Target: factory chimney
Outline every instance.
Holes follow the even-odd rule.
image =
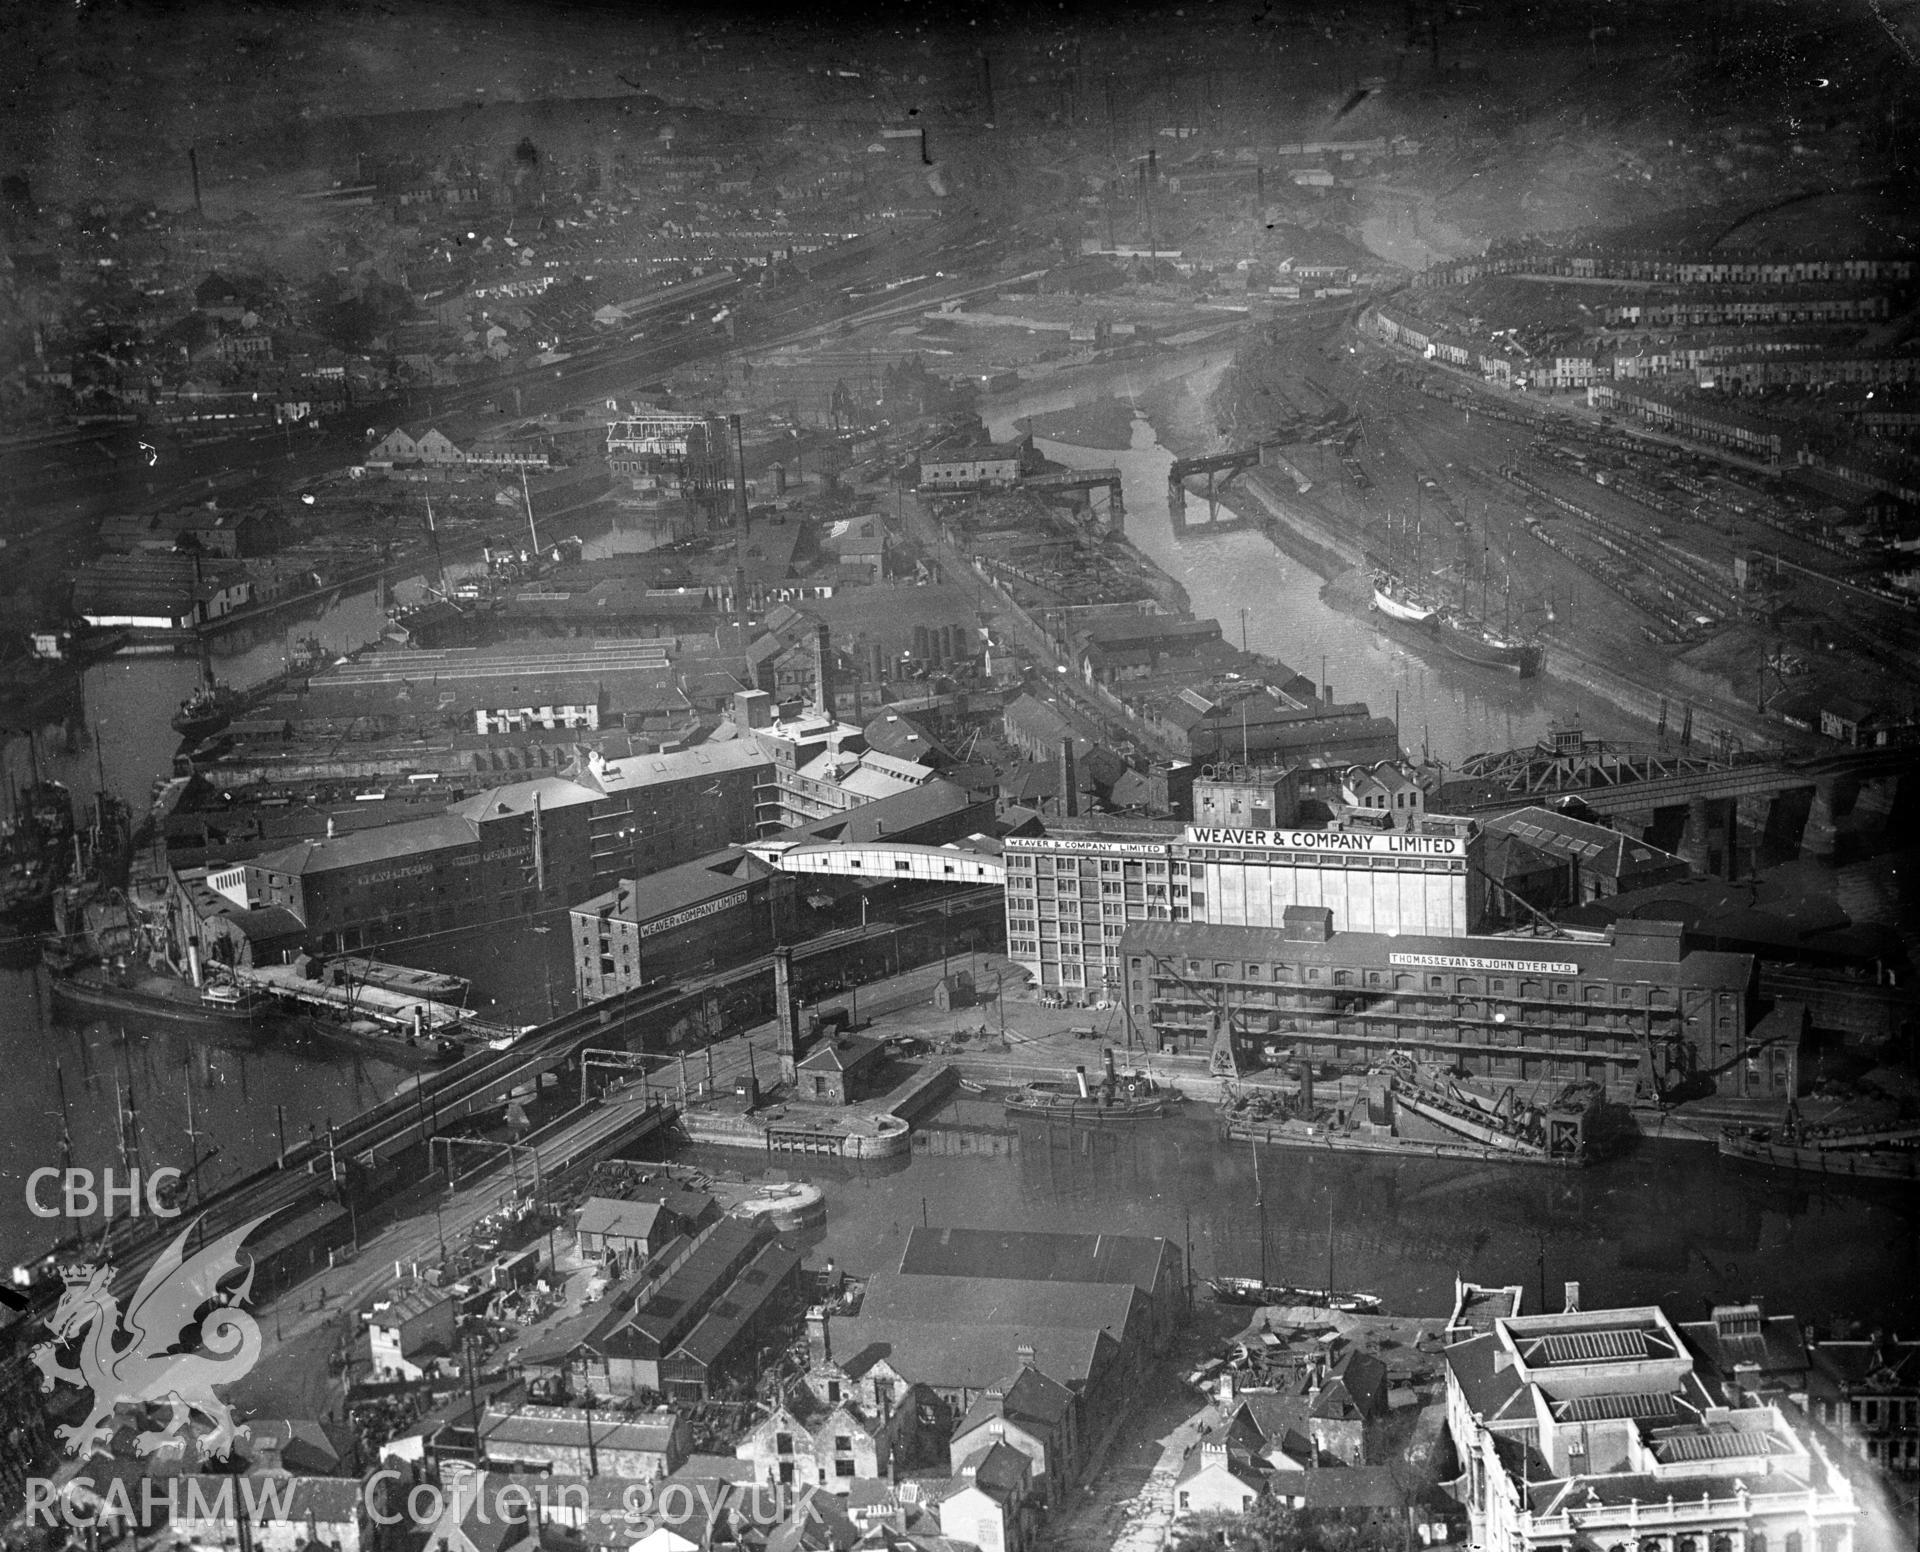
[[[737,527],[737,545],[744,549],[748,517],[748,505],[743,436],[741,419],[738,414],[730,414],[727,418],[733,433],[735,446],[735,520]]]
[[[776,1049],[780,1064],[780,1080],[790,1086],[797,1083],[797,1065],[799,1057],[799,1036],[798,1013],[792,978],[792,948],[783,944],[774,950],[774,967],[776,1016],[777,1022]]]
[[[1069,734],[1061,738],[1058,751],[1059,801],[1058,812],[1061,817],[1069,818],[1077,817],[1078,803],[1078,790],[1073,737]]]
[[[816,625],[813,648],[815,687],[815,709],[824,718],[831,719],[834,715],[834,704],[829,626],[823,622]]]
[[[200,177],[197,159],[197,150],[189,146],[189,160],[193,191],[194,207],[197,214],[204,215],[202,200]]]

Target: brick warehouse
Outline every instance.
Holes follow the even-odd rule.
[[[298,919],[311,949],[337,952],[400,938],[531,917],[541,911],[564,907],[588,892],[592,871],[589,814],[601,794],[560,778],[548,777],[491,789],[450,807],[444,814],[288,846],[208,876],[209,887],[247,909],[283,908]]]
[[[1679,923],[1622,920],[1603,941],[1413,935],[1335,930],[1329,909],[1293,907],[1281,930],[1144,922],[1129,925],[1121,942],[1129,1036],[1151,1051],[1209,1039],[1224,1019],[1236,1046],[1257,1059],[1267,1050],[1312,1062],[1367,1066],[1397,1049],[1487,1080],[1552,1084],[1591,1080],[1617,1101],[1668,1090],[1687,1080],[1720,1095],[1783,1100],[1794,1092],[1803,1012],[1795,1003],[1762,1009],[1752,955],[1693,948]]]

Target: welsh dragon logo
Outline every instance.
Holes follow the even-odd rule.
[[[198,1412],[214,1426],[200,1442],[210,1455],[224,1458],[248,1428],[236,1424],[228,1405],[214,1393],[214,1385],[230,1385],[250,1372],[261,1354],[261,1334],[254,1317],[237,1307],[250,1297],[255,1265],[250,1256],[241,1268],[238,1248],[269,1214],[258,1217],[188,1255],[186,1246],[200,1220],[185,1227],[147,1271],[124,1314],[112,1289],[112,1266],[87,1264],[62,1268],[65,1290],[46,1323],[55,1338],[34,1348],[29,1358],[42,1373],[41,1390],[50,1392],[58,1382],[92,1390],[93,1406],[84,1422],[55,1430],[71,1455],[84,1456],[111,1440],[113,1415],[120,1405],[169,1404],[172,1415],[164,1427],[140,1432],[133,1441],[138,1455],[184,1450],[191,1414]],[[60,1351],[75,1344],[76,1366],[62,1361]]]

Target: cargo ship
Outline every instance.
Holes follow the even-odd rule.
[[[1438,641],[1451,656],[1477,664],[1515,669],[1520,677],[1530,677],[1538,673],[1542,656],[1540,648],[1513,634],[1497,630],[1464,611],[1448,610],[1439,618]]]
[[[1440,643],[1449,654],[1461,660],[1482,665],[1515,669],[1521,677],[1530,677],[1538,672],[1542,655],[1538,646],[1528,642],[1512,623],[1511,577],[1507,577],[1504,589],[1504,619],[1498,628],[1492,625],[1489,601],[1491,551],[1484,548],[1478,611],[1468,607],[1467,590],[1463,585],[1461,603],[1441,610],[1438,633]]]
[[[54,999],[71,1009],[229,1029],[247,1029],[265,1020],[270,1011],[267,1001],[227,982],[197,988],[178,977],[93,963],[54,976],[50,985]]]
[[[1849,1145],[1795,1131],[1794,1128],[1726,1127],[1716,1141],[1721,1156],[1792,1170],[1852,1179],[1912,1181],[1920,1178],[1920,1148],[1908,1127],[1903,1135],[1864,1145],[1849,1138]]]

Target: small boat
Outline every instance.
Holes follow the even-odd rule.
[[[1816,1146],[1775,1139],[1771,1129],[1759,1127],[1725,1127],[1716,1143],[1720,1155],[1781,1168],[1845,1178],[1913,1181],[1920,1178],[1920,1149],[1909,1146],[1867,1147]]]
[[[1303,1288],[1264,1282],[1257,1278],[1217,1277],[1208,1280],[1216,1302],[1263,1307],[1291,1306],[1321,1308],[1343,1313],[1380,1314],[1383,1301],[1379,1296],[1365,1292]]]
[[[176,977],[130,968],[116,968],[95,963],[52,977],[51,990],[55,999],[68,1007],[135,1015],[172,1022],[243,1028],[261,1021],[269,1010],[267,1002],[225,982],[196,987]]]
[[[959,1088],[970,1095],[983,1096],[988,1093],[987,1086],[969,1078],[962,1077],[958,1081]]]
[[[209,737],[225,728],[244,704],[245,698],[240,691],[225,685],[201,686],[182,702],[171,720],[171,726],[185,741],[196,742]]]
[[[435,1066],[455,1062],[466,1054],[466,1047],[460,1040],[444,1035],[414,1036],[366,1016],[344,1016],[324,1012],[308,1014],[295,1025],[307,1041],[353,1050],[394,1065],[417,1068]]]
[[[1372,592],[1372,608],[1391,620],[1431,629],[1439,612],[1438,606],[1418,596],[1399,580],[1380,573],[1374,578]]]
[[[288,650],[286,662],[287,676],[294,678],[304,678],[325,667],[330,660],[330,656],[323,642],[316,636],[309,634],[298,639]]]

